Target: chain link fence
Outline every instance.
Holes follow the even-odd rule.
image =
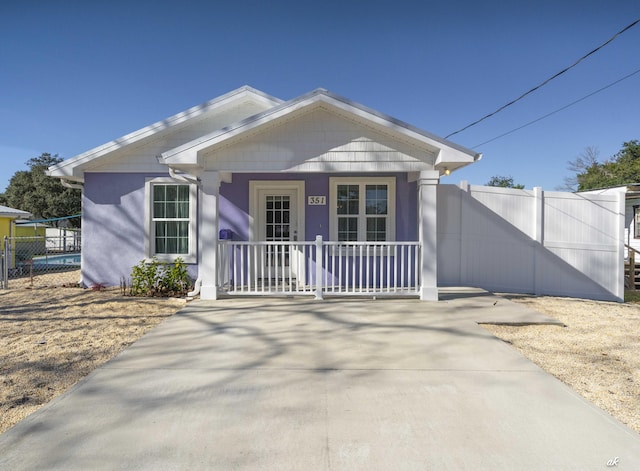
[[[6,237],[1,241],[0,280],[0,287],[7,288],[57,286],[72,286],[78,284],[80,277],[81,236],[80,231],[67,230],[57,236]]]

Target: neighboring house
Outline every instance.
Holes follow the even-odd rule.
[[[285,102],[247,86],[50,167],[49,175],[83,187],[82,275],[84,284],[118,285],[140,260],[154,258],[170,262],[179,257],[186,262],[203,299],[214,299],[223,294],[310,294],[320,298],[326,295],[410,295],[425,300],[438,300],[438,286],[469,282],[490,289],[494,286],[514,291],[551,292],[559,285],[563,294],[620,299],[617,280],[601,282],[586,264],[570,262],[553,247],[546,247],[542,222],[546,199],[542,191],[493,189],[491,194],[468,186],[439,185],[440,177],[479,160],[482,155],[327,91],[319,89]],[[465,249],[468,240],[477,240],[510,237],[510,244],[496,244],[496,251],[517,246],[512,265],[491,263],[491,259],[508,262],[499,252]],[[617,256],[617,241],[608,239],[597,242],[607,255],[598,265],[615,267]],[[595,228],[582,228],[583,239],[568,241],[561,250],[588,250]],[[582,197],[570,203],[584,206],[586,212],[617,204],[616,198],[601,198],[596,205]],[[581,273],[571,285],[554,284],[553,272],[563,279],[575,272]],[[518,211],[495,222],[496,213]],[[487,267],[494,267],[494,277],[484,277]],[[463,217],[468,204],[474,217]],[[479,233],[470,238],[461,230]],[[464,220],[474,221],[472,228]]]
[[[625,244],[640,253],[640,183],[628,185],[620,189],[625,191]],[[640,261],[640,256],[636,256],[636,262]]]
[[[0,253],[4,253],[5,246],[4,237],[13,238],[19,235],[20,230],[16,225],[16,221],[22,219],[30,218],[32,217],[31,213],[24,211],[0,205]],[[15,265],[15,242],[13,242],[11,246],[12,250],[12,255],[10,258],[9,268],[13,268]]]
[[[640,253],[640,183],[633,183],[631,184],[611,187],[584,191],[576,194],[587,195],[611,195],[618,194],[623,195],[625,204],[624,207],[624,234],[625,254],[626,259],[628,256],[628,246]]]
[[[81,231],[79,228],[57,227],[46,227],[47,248],[49,252],[79,252],[81,245]]]
[[[38,237],[45,238],[47,229],[48,226],[40,222],[33,222],[25,220],[16,220],[15,223],[14,237]]]
[[[17,220],[28,218],[32,217],[31,213],[15,209],[0,205],[0,240],[4,240],[4,237],[16,237],[16,226],[15,224]]]

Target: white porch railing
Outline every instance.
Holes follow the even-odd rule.
[[[323,241],[319,235],[315,241],[293,242],[252,242],[225,240],[219,241],[218,290],[220,294],[239,295],[313,295],[320,300],[327,295],[349,296],[354,295],[419,296],[420,282],[420,244],[416,242],[338,242]]]

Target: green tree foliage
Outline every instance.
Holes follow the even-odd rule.
[[[491,178],[487,184],[488,186],[519,189],[525,189],[524,185],[514,183],[513,177],[509,176],[500,176],[496,175]]]
[[[600,163],[589,149],[574,160],[569,162],[569,169],[576,172],[575,177],[570,177],[564,181],[573,183],[572,189],[580,191],[618,186],[640,182],[640,141],[633,140],[623,143],[622,149],[612,157],[604,162]]]
[[[26,161],[29,170],[16,172],[11,179],[5,193],[0,196],[0,203],[7,206],[29,212],[37,219],[45,219],[69,216],[81,213],[81,190],[67,188],[62,185],[59,180],[47,176],[45,172],[49,167],[63,161],[58,156],[44,153],[39,156]],[[79,218],[70,220],[70,225],[79,226],[80,222]]]

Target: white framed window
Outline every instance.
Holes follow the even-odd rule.
[[[634,216],[634,238],[640,238],[640,206],[636,205],[633,206]]]
[[[145,186],[145,193],[146,207],[145,216],[146,226],[145,251],[148,258],[155,257],[162,261],[172,261],[179,257],[187,263],[196,263],[196,255],[197,186],[193,184],[184,183],[167,177],[147,179]]]
[[[351,241],[372,242],[395,241],[395,204],[396,182],[394,177],[363,177],[359,178],[343,177],[332,177],[330,181],[330,227],[331,239],[337,241]]]

